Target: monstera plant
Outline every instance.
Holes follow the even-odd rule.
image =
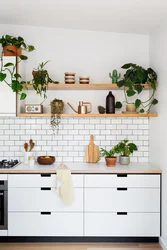
[[[129,63],[124,65],[120,68],[126,69],[126,73],[124,75],[123,79],[118,82],[117,85],[119,88],[123,87],[124,91],[125,100],[122,102],[118,101],[116,104],[116,108],[120,109],[121,108],[123,103],[130,104],[134,104],[135,108],[139,110],[140,113],[149,113],[152,106],[153,105],[157,105],[158,101],[155,97],[156,88],[157,80],[157,75],[155,71],[151,68],[145,69],[142,67],[138,65],[131,63]],[[130,99],[131,97],[136,96],[142,92],[146,83],[151,85],[150,86],[152,92],[150,96],[147,100],[142,100],[138,98],[136,98],[134,102],[131,102]]]

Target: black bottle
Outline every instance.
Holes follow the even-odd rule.
[[[109,91],[109,93],[106,98],[106,114],[115,114],[115,98],[113,94],[112,95],[112,91]]]

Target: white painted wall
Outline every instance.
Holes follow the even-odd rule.
[[[77,83],[79,76],[87,75],[91,77],[91,83],[110,83],[111,81],[108,75],[115,68],[119,69],[124,63],[133,62],[141,65],[146,68],[149,64],[149,37],[146,35],[141,35],[117,33],[88,31],[70,30],[52,28],[8,25],[0,25],[1,34],[9,34],[17,36],[20,35],[24,37],[27,43],[32,44],[36,47],[36,51],[28,54],[29,58],[27,62],[23,63],[21,73],[26,80],[32,79],[31,73],[33,68],[37,67],[38,63],[44,61],[51,60],[47,67],[52,78],[62,83],[64,82],[64,72],[71,71],[76,72]],[[97,112],[97,105],[105,105],[105,101],[108,91],[58,91],[56,92],[50,91],[44,108],[45,112],[49,112],[49,101],[56,97],[61,98],[66,102],[71,102],[76,108],[79,100],[91,101],[93,105],[93,112]],[[43,99],[39,98],[31,93],[26,101],[28,103],[41,103]],[[115,91],[114,94],[117,100],[124,100],[123,93],[122,91]],[[65,112],[70,113],[74,112],[65,104]],[[148,95],[148,90],[142,96],[144,101]],[[25,102],[23,102],[22,102],[23,107]]]
[[[167,47],[167,25],[166,27],[162,27],[158,30],[153,33],[150,37],[150,66],[153,67],[158,74],[159,80],[159,85],[157,93],[157,98],[158,96],[159,103],[156,107],[157,111],[160,117],[156,119],[150,119],[150,152],[149,157],[149,161],[160,166],[163,171],[162,180],[162,239],[165,244],[167,250],[167,165],[166,156],[167,148],[166,150],[167,134],[167,113],[166,104],[167,96],[166,98],[167,90],[166,75],[167,71],[166,69]]]

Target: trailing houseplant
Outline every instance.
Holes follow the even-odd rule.
[[[53,100],[52,100],[50,104],[51,108],[51,113],[50,124],[53,131],[54,136],[55,135],[55,131],[57,128],[57,134],[59,130],[59,126],[61,122],[61,115],[63,112],[64,107],[64,103],[63,101],[56,98]]]
[[[110,167],[114,167],[116,164],[117,157],[115,156],[113,156],[119,152],[116,146],[115,146],[108,151],[102,148],[100,149],[100,153],[103,158],[105,155],[106,166]]]
[[[45,68],[46,64],[50,61],[46,61],[39,64],[37,68],[32,71],[33,78],[31,82],[30,82],[33,86],[33,87],[37,94],[42,95],[42,93],[44,94],[44,98],[46,98],[46,92],[48,88],[48,84],[51,83],[56,84],[60,83],[57,81],[53,81],[50,77],[48,72]]]
[[[117,149],[117,153],[120,154],[119,159],[119,163],[123,165],[128,165],[130,162],[130,155],[134,153],[133,152],[138,150],[137,146],[134,143],[130,142],[129,144],[129,140],[125,139],[124,140],[120,142],[115,146]]]
[[[125,64],[120,68],[126,69],[126,73],[124,75],[123,79],[118,82],[117,85],[119,88],[123,87],[124,91],[125,99],[122,103],[120,101],[116,103],[116,108],[120,109],[121,107],[122,109],[122,104],[125,103],[131,106],[126,106],[131,108],[129,109],[133,111],[137,110],[141,113],[149,113],[152,106],[153,105],[157,105],[158,101],[155,97],[156,88],[157,80],[157,75],[155,71],[151,68],[145,69],[142,67],[138,65],[131,63],[127,63],[129,64]],[[143,91],[145,83],[150,84],[151,90],[152,88],[152,93],[148,99],[144,101],[138,98],[134,101],[132,103],[129,99],[134,96],[139,94]]]
[[[28,59],[28,57],[24,55],[22,55],[22,50],[25,50],[26,52],[30,52],[36,49],[34,47],[33,45],[29,45],[25,43],[24,38],[23,38],[20,36],[16,37],[9,35],[3,35],[0,39],[0,44],[1,44],[3,48],[3,52],[4,56],[20,56],[20,58],[24,60],[27,59]]]

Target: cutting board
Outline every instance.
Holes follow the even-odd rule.
[[[91,163],[95,163],[99,161],[100,156],[99,147],[94,144],[94,136],[92,135],[90,135],[90,142],[88,146],[86,146],[85,154],[85,158],[86,162]]]

